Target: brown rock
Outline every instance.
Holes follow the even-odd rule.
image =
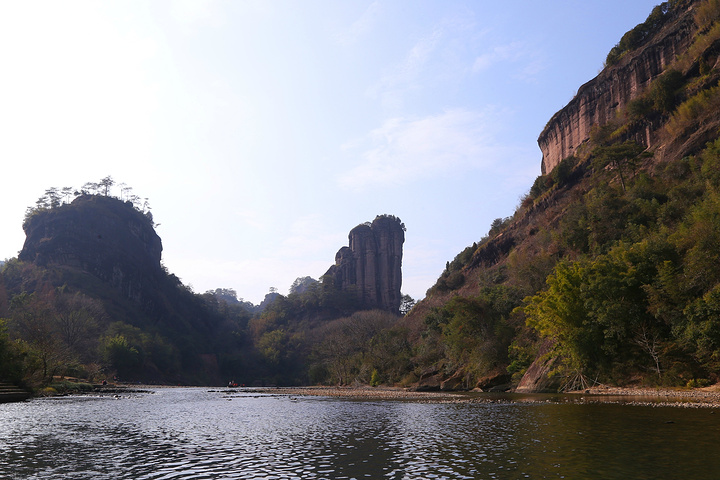
[[[87,272],[108,283],[136,302],[141,302],[149,286],[157,283],[162,274],[161,259],[162,245],[161,240],[154,230],[152,221],[127,203],[115,198],[96,195],[81,195],[70,204],[35,213],[23,225],[26,235],[24,246],[19,255],[19,260],[36,263],[41,266],[58,265],[74,268]]]
[[[580,146],[589,140],[591,129],[595,126],[603,125],[615,117],[616,113],[642,92],[677,56],[686,51],[697,29],[693,20],[692,8],[668,13],[674,17],[667,20],[664,26],[642,46],[622,58],[618,64],[606,68],[596,77],[579,88],[576,95],[569,104],[552,117],[538,138],[538,143],[543,155],[541,168],[543,174],[549,174],[563,159],[575,154]],[[659,125],[646,125],[645,131],[637,133],[635,140],[648,147],[653,147],[654,131]]]
[[[440,389],[442,391],[455,391],[468,390],[464,380],[465,375],[460,373],[456,373],[451,377],[441,382]]]
[[[423,378],[419,380],[415,386],[410,390],[419,392],[440,391],[442,382],[440,374],[434,374]]]
[[[556,356],[548,356],[547,353],[552,349],[552,342],[546,341],[541,347],[538,356],[525,373],[515,390],[516,393],[532,393],[557,392],[559,387],[557,378],[551,378],[549,374],[555,366],[558,359]]]
[[[355,291],[362,309],[381,309],[398,314],[401,302],[402,264],[402,248],[404,241],[404,225],[396,217],[384,215],[376,217],[373,222],[359,225],[349,232],[349,246],[341,248],[336,255],[335,264],[324,274],[332,278],[336,287],[345,291]]]

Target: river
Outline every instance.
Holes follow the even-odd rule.
[[[115,396],[77,396],[37,399],[27,402],[0,405],[0,479],[513,479],[720,479],[720,413],[707,408],[652,407],[611,404],[572,404],[549,402],[458,403],[360,400],[216,391],[200,388],[159,388],[152,393]]]

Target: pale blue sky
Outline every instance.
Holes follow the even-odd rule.
[[[134,188],[135,193],[150,200],[164,248],[164,265],[198,292],[219,287],[235,288],[239,296],[258,304],[272,286],[284,294],[295,278],[308,275],[318,279],[329,267],[351,228],[380,214],[395,214],[407,225],[402,292],[421,299],[453,256],[486,234],[493,219],[510,215],[540,172],[541,155],[535,140],[549,118],[601,69],[606,54],[625,32],[644,20],[659,0],[517,1],[191,1],[43,2],[30,0],[0,2],[0,155],[4,180],[0,192],[0,259],[16,256],[25,238],[20,225],[25,211],[48,187],[76,186],[110,175]]]

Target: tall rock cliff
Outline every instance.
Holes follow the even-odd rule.
[[[576,96],[550,119],[538,138],[538,143],[543,155],[542,174],[549,174],[563,159],[575,154],[580,146],[589,140],[593,127],[603,125],[615,117],[623,108],[649,85],[651,81],[664,72],[667,66],[686,50],[697,30],[693,17],[693,8],[700,0],[688,0],[671,9],[663,16],[661,25],[649,33],[639,46],[621,57],[616,64],[607,66],[599,75],[579,88]],[[633,138],[648,147],[653,146],[655,129],[660,126],[650,123]]]
[[[335,263],[325,274],[333,279],[335,286],[344,291],[355,291],[362,308],[369,309],[377,308],[398,314],[401,301],[402,267],[402,251],[404,240],[404,226],[398,218],[391,216],[383,215],[377,217],[373,222],[359,225],[349,232],[349,246],[343,247],[336,253]]]
[[[91,274],[121,291],[124,296],[138,303],[144,303],[146,295],[164,274],[160,263],[162,248],[161,240],[154,230],[152,221],[130,204],[115,198],[96,195],[81,195],[71,203],[47,210],[37,212],[27,219],[23,227],[26,234],[26,240],[18,259],[43,266],[58,265],[77,269]]]

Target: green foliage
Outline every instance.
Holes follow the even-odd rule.
[[[683,323],[678,332],[679,337],[688,347],[699,362],[707,366],[709,370],[716,371],[720,368],[720,283],[703,296],[688,304],[684,311],[687,321]]]
[[[626,189],[626,178],[630,175],[635,173],[637,168],[638,163],[642,158],[646,158],[649,154],[643,154],[645,148],[630,139],[622,143],[618,143],[607,146],[599,146],[594,149],[593,154],[593,165],[596,171],[609,171],[616,172],[621,183],[624,192]]]
[[[279,364],[283,352],[287,352],[287,345],[288,337],[285,331],[281,329],[264,332],[257,342],[257,347],[265,358],[272,364]]]
[[[639,47],[650,37],[662,27],[667,19],[672,7],[675,2],[665,2],[655,7],[645,21],[623,35],[620,41],[611,50],[608,54],[605,63],[607,67],[616,64],[626,53]]]
[[[579,263],[560,262],[555,268],[553,273],[547,279],[548,289],[528,299],[524,311],[527,316],[528,325],[538,331],[541,336],[551,338],[557,342],[555,351],[564,358],[566,366],[574,370],[586,370],[597,362],[599,354],[599,340],[603,337],[597,328],[585,328],[585,325],[590,326],[581,291],[582,279],[586,275],[585,266]]]
[[[396,325],[397,317],[389,313],[376,310],[357,312],[350,316],[331,321],[316,332],[314,336],[320,340],[314,346],[312,371],[315,378],[325,383],[348,384],[359,382],[374,385],[381,383],[393,384],[400,381],[407,373],[410,366],[410,348],[406,330]]]
[[[461,270],[470,263],[473,255],[478,250],[478,243],[474,244],[466,248],[454,258],[452,262],[447,262],[446,267],[433,288],[441,292],[445,292],[455,290],[463,286],[465,282],[465,277]]]
[[[553,185],[559,186],[563,186],[567,183],[571,176],[571,174],[578,162],[578,158],[571,156],[563,159],[553,170],[550,174],[550,178]]]
[[[153,220],[150,206],[147,198],[142,198],[132,193],[132,188],[123,183],[119,183],[120,191],[119,195],[112,195],[112,188],[117,183],[110,175],[97,182],[86,182],[80,190],[73,187],[50,187],[45,192],[36,202],[35,206],[29,206],[26,210],[23,225],[26,225],[32,217],[39,213],[57,208],[70,203],[76,198],[81,195],[97,195],[116,198],[133,206],[133,208],[143,214],[152,222]]]
[[[577,170],[579,163],[578,158],[571,156],[563,159],[552,171],[545,175],[541,175],[536,178],[528,194],[528,199],[532,200],[536,200],[551,190],[569,185],[573,180],[574,174]]]
[[[318,288],[320,282],[308,276],[305,277],[300,277],[295,280],[291,286],[289,292],[292,296],[292,294],[302,294],[309,290],[314,288]]]
[[[510,287],[500,285],[483,289],[478,297],[468,297],[456,296],[441,307],[432,309],[425,319],[426,333],[424,337],[429,347],[436,339],[440,341],[435,346],[442,349],[442,356],[447,363],[446,368],[452,370],[462,370],[471,381],[476,380],[494,370],[507,361],[507,351],[515,330],[509,325],[508,318],[511,311],[520,303],[520,296],[516,290]]]
[[[535,199],[539,197],[548,190],[548,179],[550,178],[545,175],[539,175],[535,180],[528,194],[531,199]]]
[[[693,378],[687,382],[686,387],[692,389],[697,388],[701,388],[709,386],[711,383],[711,381],[707,379],[697,379]]]
[[[720,141],[713,141],[698,156],[674,160],[649,172],[627,177],[625,191],[598,183],[570,206],[560,223],[556,240],[580,253],[579,259],[559,262],[548,277],[545,289],[527,298],[523,309],[528,325],[540,335],[554,341],[556,354],[563,359],[558,371],[566,375],[581,373],[610,382],[640,374],[649,381],[683,385],[691,378],[716,378],[720,363],[720,291],[720,193]],[[525,365],[521,350],[511,348],[512,362],[508,368],[514,372],[521,371]]]
[[[537,350],[532,340],[518,335],[511,343],[508,348],[508,357],[509,363],[506,369],[509,374],[511,374],[514,382],[519,382],[522,377],[530,366],[537,356]]]
[[[142,361],[141,354],[135,346],[130,345],[128,341],[123,335],[118,334],[113,336],[106,336],[101,339],[101,354],[104,361],[106,362],[122,376],[131,375],[133,371],[139,367]]]
[[[499,233],[506,227],[507,227],[512,220],[512,217],[502,218],[500,217],[493,220],[490,227],[488,234],[489,237],[495,236]]]
[[[7,329],[8,319],[0,319],[0,381],[18,383],[23,379],[23,365],[22,352],[19,347],[19,345],[11,340]]]
[[[371,376],[370,382],[370,386],[375,387],[377,387],[380,383],[379,374],[377,369],[373,369]]]
[[[712,88],[702,90],[679,105],[672,115],[666,126],[666,130],[673,136],[680,136],[684,134],[701,120],[714,115],[720,107],[720,85]]]
[[[695,8],[694,18],[695,22],[701,31],[705,30],[720,18],[720,0],[707,0],[697,5]]]
[[[682,73],[674,68],[666,71],[654,80],[650,92],[650,96],[654,109],[661,113],[667,113],[672,112],[676,105],[676,99],[678,90],[684,85],[684,79]]]

